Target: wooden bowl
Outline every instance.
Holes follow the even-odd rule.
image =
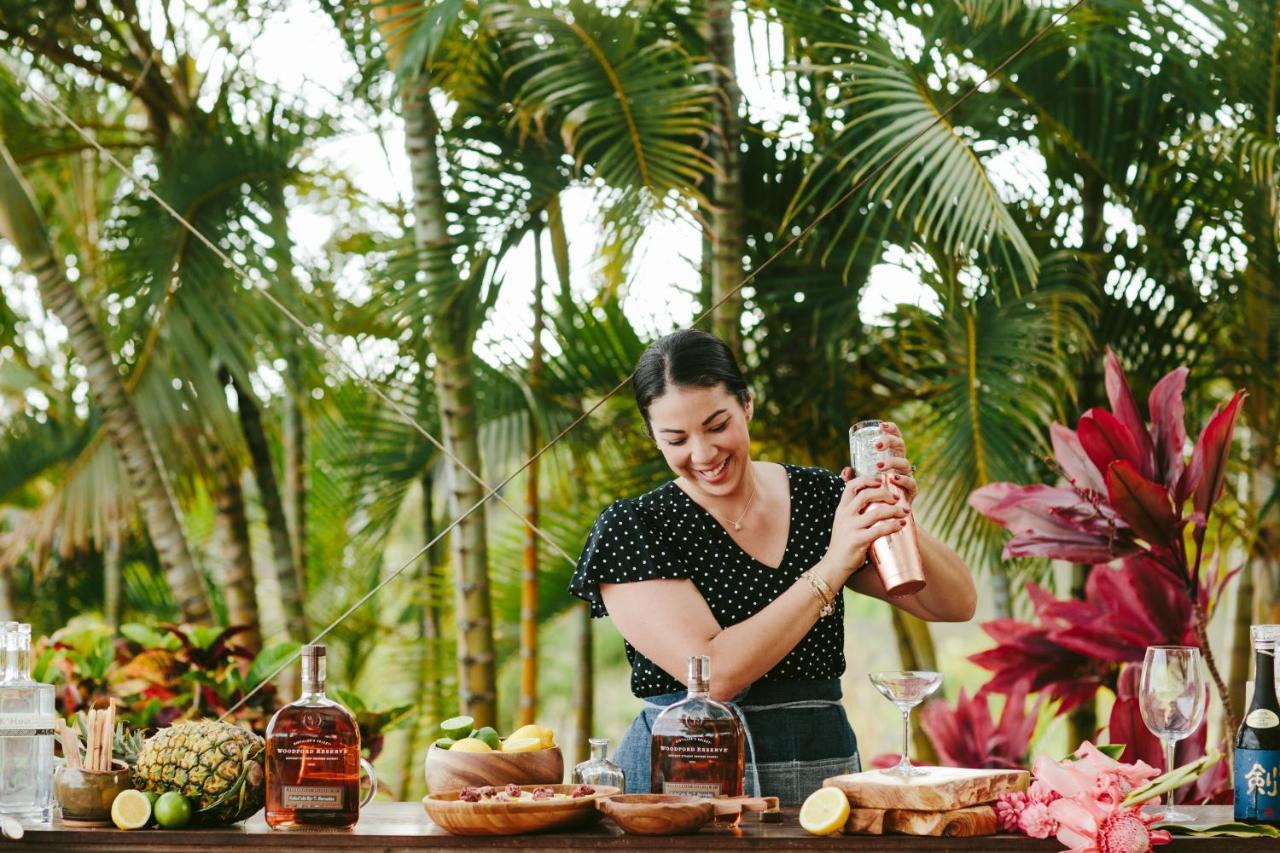
[[[611,818],[626,834],[645,835],[678,835],[695,833],[704,825],[714,819],[728,817],[735,821],[743,810],[766,812],[779,810],[779,803],[777,797],[728,797],[706,798],[675,795],[649,794],[620,794],[599,798],[595,807]]]
[[[652,794],[630,794],[601,798],[596,803],[597,809],[609,817],[627,834],[644,835],[678,835],[695,833],[716,815],[716,807],[709,799],[674,795]]]
[[[428,795],[487,785],[498,787],[511,783],[522,785],[556,785],[564,781],[564,761],[559,747],[520,753],[466,753],[440,749],[434,746],[429,749],[425,764],[425,776]]]
[[[458,800],[458,790],[429,795],[423,799],[424,810],[435,824],[455,835],[478,836],[514,835],[577,827],[592,823],[601,816],[594,805],[599,798],[621,793],[617,787],[597,786],[594,794],[570,800],[508,803],[485,801],[475,803]],[[558,793],[570,794],[578,785],[548,785]],[[522,789],[531,790],[539,785],[523,785]]]

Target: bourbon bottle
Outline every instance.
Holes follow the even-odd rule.
[[[653,793],[676,794],[705,797],[742,795],[744,783],[744,734],[742,724],[734,710],[710,697],[710,662],[708,656],[690,656],[689,662],[687,698],[666,708],[654,721],[651,743],[651,789]]]
[[[354,716],[343,706],[325,696],[326,654],[324,645],[314,644],[302,647],[302,695],[294,702],[278,710],[268,725],[266,736],[266,776],[267,788],[265,818],[271,828],[280,830],[349,829],[358,821],[360,808],[372,798],[377,786],[372,766],[361,758],[359,730]],[[363,765],[372,780],[368,794],[362,803],[360,795],[360,772]]]

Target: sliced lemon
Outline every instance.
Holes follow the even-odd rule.
[[[147,796],[141,791],[131,789],[120,792],[112,802],[111,811],[112,820],[119,829],[126,830],[138,829],[146,826],[151,817],[152,811],[151,803]]]
[[[494,750],[486,743],[476,738],[465,738],[455,742],[450,748],[450,752],[477,753],[488,753]]]
[[[507,738],[508,741],[529,738],[536,738],[541,740],[543,736],[542,732],[542,728],[535,724],[527,724],[512,732]]]
[[[543,728],[541,736],[542,748],[550,748],[555,746],[554,731],[548,728]]]
[[[517,753],[537,751],[543,748],[541,738],[527,737],[521,738],[509,738],[504,742],[502,751],[506,753]]]
[[[843,828],[848,819],[850,812],[849,802],[844,792],[840,788],[826,787],[817,790],[806,799],[801,808],[799,815],[800,826],[811,834],[822,836],[835,834]]]

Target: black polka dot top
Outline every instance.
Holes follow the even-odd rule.
[[[746,620],[772,602],[824,556],[844,482],[837,476],[822,469],[785,465],[792,491],[788,540],[781,565],[774,569],[750,557],[715,519],[671,481],[640,497],[615,501],[596,519],[569,585],[570,592],[590,603],[592,617],[607,615],[599,590],[600,583],[621,583],[657,579],[689,578],[700,592],[723,628]],[[837,595],[835,616],[821,619],[784,659],[763,676],[763,680],[803,680],[837,678],[844,673],[843,636],[843,600]],[[625,651],[632,669],[631,688],[634,696],[643,697],[684,691],[683,682],[660,668],[626,642]]]

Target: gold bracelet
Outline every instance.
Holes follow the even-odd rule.
[[[823,579],[809,571],[804,571],[801,576],[806,580],[815,596],[821,603],[819,614],[823,618],[833,615],[835,611],[834,603],[835,595],[829,586]]]

